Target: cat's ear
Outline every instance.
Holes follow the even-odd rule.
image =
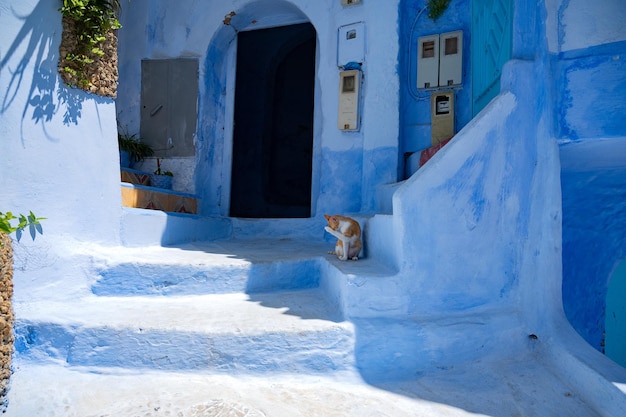
[[[329,221],[331,216],[330,216],[326,214],[324,214],[325,219],[328,221]]]

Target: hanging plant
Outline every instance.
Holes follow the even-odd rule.
[[[435,22],[445,11],[448,7],[450,0],[428,0],[428,16]]]
[[[119,0],[63,0],[63,6],[59,9],[63,16],[64,33],[60,50],[61,61],[60,66],[60,73],[65,83],[85,90],[103,95],[115,95],[115,91],[111,92],[101,88],[103,83],[97,76],[102,72],[102,66],[114,66],[103,73],[113,73],[114,79],[107,82],[117,84],[117,39],[113,31],[121,27],[117,17],[120,7]]]

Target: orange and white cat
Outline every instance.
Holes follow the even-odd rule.
[[[329,216],[325,214],[324,216],[329,224],[325,228],[326,231],[334,236],[338,239],[335,247],[335,251],[328,251],[329,254],[337,255],[339,259],[344,261],[348,259],[357,260],[362,248],[361,235],[361,229],[359,223],[355,220],[346,216],[336,215]]]

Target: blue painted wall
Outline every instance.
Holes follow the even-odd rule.
[[[624,136],[626,132],[626,99],[626,41],[622,41],[563,52],[556,56],[556,90],[560,92],[555,113],[558,138],[570,140]]]
[[[376,210],[376,190],[379,185],[397,182],[399,123],[397,108],[399,99],[398,58],[398,0],[384,3],[368,2],[353,7],[342,7],[340,2],[311,2],[303,0],[251,0],[234,3],[224,0],[213,2],[210,7],[188,0],[184,0],[179,7],[172,8],[170,2],[138,0],[130,5],[122,16],[124,28],[120,30],[120,61],[126,73],[119,80],[129,87],[122,88],[117,101],[124,125],[138,127],[139,63],[141,59],[196,57],[200,60],[197,142],[195,162],[195,191],[201,197],[200,212],[205,215],[228,215],[230,188],[232,145],[232,122],[237,32],[297,23],[309,22],[315,27],[317,35],[312,188],[312,217],[322,218],[325,212],[372,213]],[[361,99],[361,129],[357,132],[342,132],[337,127],[339,71],[337,60],[337,31],[340,26],[365,21],[366,55],[362,66],[363,80]],[[144,24],[134,24],[136,18]],[[226,14],[231,17],[224,23]]]
[[[422,0],[403,0],[400,5],[400,45],[399,72],[401,81],[400,116],[401,129],[400,152],[401,161],[399,176],[402,178],[406,177],[404,159],[407,155],[431,147],[431,131],[430,96],[432,92],[453,90],[455,94],[455,128],[457,132],[470,121],[472,116],[471,101],[471,69],[470,64],[471,24],[471,0],[453,0],[444,14],[435,21],[428,17],[427,1]],[[462,86],[452,88],[430,89],[417,89],[417,54],[418,38],[422,36],[445,33],[456,30],[463,30],[463,81]]]
[[[626,257],[626,138],[594,139],[561,144],[562,172],[563,236],[563,305],[568,318],[577,331],[596,349],[603,351],[603,338],[605,322],[605,306],[610,276],[617,263]],[[626,292],[620,296],[626,304]]]
[[[626,31],[622,23],[626,17],[622,2],[615,0],[603,2],[602,7],[595,7],[577,0],[562,3],[555,14],[558,24],[550,39],[553,80],[556,102],[553,118],[555,136],[560,141],[563,218],[563,301],[565,313],[576,330],[593,346],[600,351],[604,351],[605,308],[610,275],[619,261],[626,256],[626,122]],[[618,295],[626,301],[626,293]]]

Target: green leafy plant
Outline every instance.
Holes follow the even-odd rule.
[[[153,155],[154,151],[151,146],[143,142],[135,135],[130,135],[126,133],[122,132],[118,134],[118,140],[119,150],[130,152],[130,158],[135,162],[139,162]]]
[[[157,170],[154,171],[154,174],[157,175],[163,175],[173,177],[173,173],[170,171],[165,171],[161,170],[160,162],[160,158],[158,158],[156,159],[157,163]]]
[[[90,86],[90,81],[86,75],[86,67],[94,62],[94,58],[103,56],[104,52],[101,47],[102,43],[106,40],[106,34],[111,30],[122,27],[117,18],[120,7],[119,0],[63,0],[63,6],[59,9],[62,15],[73,22],[76,39],[73,50],[67,52],[64,58],[68,64],[62,70],[71,75],[79,87],[84,88]]]
[[[20,241],[23,231],[28,228],[32,239],[34,240],[37,233],[44,234],[40,222],[40,221],[47,219],[42,217],[36,217],[31,210],[28,216],[21,214],[16,216],[11,212],[5,212],[7,213],[0,212],[0,232],[6,233],[8,235],[15,232],[17,240]],[[14,220],[18,220],[16,225]]]
[[[428,0],[428,16],[435,22],[445,11],[449,7],[450,0]]]

